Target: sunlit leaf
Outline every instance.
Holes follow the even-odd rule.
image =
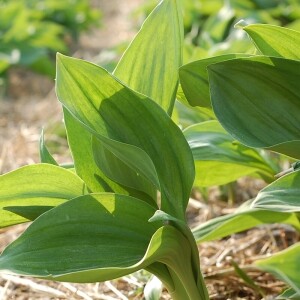
[[[82,196],[67,202],[47,212],[40,217],[14,242],[5,249],[0,258],[0,270],[17,274],[28,275],[60,281],[79,282],[99,282],[122,276],[159,261],[175,272],[180,276],[184,275],[183,281],[190,281],[192,286],[194,278],[191,273],[190,258],[191,253],[189,244],[182,234],[173,227],[168,225],[162,227],[162,222],[147,222],[156,210],[145,202],[122,195],[104,193]]]
[[[178,82],[178,69],[182,63],[183,24],[180,0],[163,0],[153,11],[146,20],[141,29],[124,54],[117,66],[114,72],[115,76],[131,88],[147,96],[157,102],[166,111],[171,114],[173,109]]]
[[[192,62],[183,66],[179,70],[180,82],[184,93],[188,101],[191,106],[199,106],[209,108],[211,109],[211,105],[208,78],[207,67],[211,64],[241,57],[245,57],[250,56],[245,54],[228,54],[226,55],[217,56],[199,60]]]
[[[185,211],[194,177],[194,167],[192,155],[187,143],[181,131],[158,105],[146,97],[131,90],[120,82],[105,70],[95,65],[79,60],[58,55],[58,61],[57,84],[56,88],[58,97],[65,107],[70,111],[72,115],[85,125],[88,130],[112,153],[129,166],[138,174],[143,174],[156,188],[160,188],[162,197],[162,209],[183,220]]]
[[[294,59],[299,60],[300,58],[299,43],[300,45],[300,32],[290,29],[278,26],[265,24],[252,24],[244,27],[243,28],[250,36],[258,49],[262,54],[270,56],[276,56],[290,59]]]
[[[23,167],[17,170],[0,176],[0,228],[33,220],[41,214],[50,209],[72,198],[82,195],[86,192],[84,182],[76,175],[70,171],[60,167],[48,164],[37,164]]]
[[[45,144],[44,137],[44,131],[42,131],[40,138],[40,158],[42,163],[47,163],[55,165],[59,165],[58,164],[50,153]]]

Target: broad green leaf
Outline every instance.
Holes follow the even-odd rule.
[[[0,269],[9,271],[18,274],[49,278],[60,280],[62,275],[62,280],[84,282],[95,282],[122,275],[122,270],[132,266],[142,260],[152,236],[159,227],[158,224],[149,223],[148,219],[154,214],[155,209],[144,202],[122,195],[104,193],[87,195],[73,199],[45,213],[39,218],[14,242],[5,249],[0,258]],[[84,275],[80,275],[83,271]]]
[[[34,165],[26,166],[6,174],[0,176],[0,228],[33,220],[46,211],[72,198],[85,194],[85,183],[76,175],[70,171],[60,167],[48,164],[38,164]]]
[[[273,181],[275,172],[262,157],[257,150],[245,146],[237,142],[223,129],[218,121],[209,121],[194,125],[193,125],[184,130],[184,134],[190,146],[194,157],[196,170],[196,176],[194,185],[199,186],[203,186],[222,185],[234,181],[243,176],[250,175],[256,173],[261,173],[264,179],[269,181]]]
[[[264,209],[281,212],[300,212],[300,170],[298,170],[282,177],[277,180],[266,187],[259,192],[256,198],[252,204],[252,208],[257,208]]]
[[[208,66],[212,105],[215,113],[222,126],[235,138],[244,144],[251,147],[266,148],[296,158],[300,158],[300,124],[299,120],[300,110],[299,84],[300,76],[300,61],[289,60],[281,58],[258,56],[256,57],[235,59],[226,61]]]
[[[82,122],[91,133],[100,140],[107,149],[134,170],[137,174],[141,174],[151,182],[156,188],[160,188],[162,197],[162,209],[180,219],[184,219],[185,211],[194,178],[194,167],[192,154],[182,133],[165,112],[154,102],[148,98],[131,90],[106,71],[98,66],[76,59],[65,57],[59,54],[57,73],[57,94],[59,99],[75,118]]]
[[[226,54],[228,55],[223,55],[204,59],[195,61],[190,63],[183,66],[179,69],[179,73],[181,86],[188,102],[192,106],[198,106],[207,108],[211,109],[211,103],[210,98],[208,78],[207,67],[211,64],[237,58],[250,56],[245,54]]]
[[[300,53],[299,49],[300,39],[300,32],[290,29],[278,26],[265,24],[253,24],[242,27],[249,35],[253,41],[258,50],[263,54],[269,56],[274,56],[298,60],[300,59]]]
[[[255,262],[256,266],[265,271],[272,273],[282,280],[289,284],[294,290],[298,294],[300,294],[300,273],[299,269],[300,251],[300,243],[298,243],[278,253],[272,255],[272,256]]]
[[[195,238],[198,243],[208,241],[219,239],[232,234],[243,231],[262,224],[281,223],[293,225],[297,230],[300,230],[300,224],[296,214],[292,213],[284,213],[265,210],[253,209],[247,209],[247,210],[234,213],[215,218],[205,223],[198,226],[192,230]]]
[[[108,177],[117,182],[125,186],[129,187],[138,191],[142,191],[151,197],[154,202],[154,206],[156,202],[157,191],[154,185],[142,174],[138,174],[125,163],[121,160],[104,146],[97,138],[92,138],[92,145],[94,157],[95,162],[99,167]]]
[[[166,111],[171,115],[173,109],[178,83],[178,69],[182,63],[183,33],[183,24],[180,0],[164,0],[156,7],[146,20],[141,29],[124,54],[114,71],[114,75],[132,89],[137,91],[147,96],[155,101]]]
[[[45,144],[44,137],[44,132],[43,129],[40,138],[40,144],[39,142],[40,148],[40,157],[41,163],[46,163],[54,165],[58,165],[58,164],[48,150]]]
[[[148,220],[155,212],[154,208],[142,201],[122,195],[104,193],[79,197],[65,203],[47,212],[40,217],[14,242],[5,249],[0,257],[0,269],[7,272],[44,278],[60,281],[81,282],[99,282],[119,277],[145,267],[159,261],[167,266],[171,270],[181,276],[184,284],[189,288],[194,284],[194,279],[191,273],[191,252],[189,244],[182,234],[173,227],[168,225],[161,227],[162,223],[149,223]],[[190,292],[194,292],[192,287]]]
[[[99,168],[96,164],[94,160],[92,148],[92,134],[77,120],[64,108],[64,119],[66,127],[67,133],[68,141],[74,161],[75,170],[78,175],[83,179],[90,191],[95,192],[113,192],[125,194],[129,194],[124,188],[112,181],[107,178]]]

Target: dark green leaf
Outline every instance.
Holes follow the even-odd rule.
[[[148,219],[154,214],[155,209],[144,202],[127,196],[105,193],[99,194],[87,195],[73,199],[45,213],[39,218],[14,242],[5,249],[0,258],[0,269],[9,271],[13,273],[66,281],[89,282],[96,282],[121,276],[131,272],[135,264],[142,260],[146,252],[152,236],[159,227],[158,224],[149,223]]]
[[[258,56],[256,57],[230,60],[212,65],[208,67],[212,103],[214,111],[221,124],[232,136],[248,146],[265,148],[291,156],[296,158],[300,158],[300,124],[299,120],[300,110],[299,84],[300,76],[300,61],[289,60],[280,58]]]

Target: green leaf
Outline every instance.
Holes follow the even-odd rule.
[[[265,210],[253,209],[248,209],[244,211],[239,211],[235,213],[222,216],[208,221],[198,226],[192,230],[195,238],[198,243],[208,241],[219,239],[234,233],[241,232],[262,224],[280,223],[289,224],[293,226],[298,230],[300,230],[300,224],[296,214],[292,213],[284,213]]]
[[[143,259],[152,236],[159,227],[157,224],[148,223],[148,219],[154,214],[155,209],[144,202],[122,195],[104,193],[81,196],[65,203],[45,213],[39,218],[15,241],[4,250],[0,258],[0,269],[9,271],[13,273],[66,281],[87,282],[96,282],[120,276],[129,272],[123,270],[134,265]]]
[[[300,170],[298,170],[282,177],[277,180],[266,187],[259,192],[256,198],[252,204],[252,208],[257,208],[264,209],[281,212],[300,212]]]
[[[138,174],[132,169],[126,163],[121,160],[104,146],[95,136],[92,140],[92,145],[94,157],[95,162],[98,166],[108,177],[124,186],[126,186],[143,192],[150,196],[155,206],[157,194],[157,191],[154,185],[142,174]]]
[[[155,101],[166,111],[171,114],[173,109],[178,82],[178,69],[182,63],[183,25],[180,0],[164,0],[158,5],[145,21],[141,29],[124,54],[114,72],[115,76],[131,88],[147,96]]]
[[[253,147],[266,148],[296,158],[300,158],[300,123],[298,119],[300,112],[299,81],[300,77],[300,61],[289,60],[280,58],[257,56],[258,57],[234,59],[208,66],[211,96],[214,111],[218,119],[224,128],[235,138],[247,146]]]
[[[300,32],[290,29],[273,25],[263,24],[252,24],[244,27],[243,28],[249,35],[253,41],[258,50],[260,50],[262,54],[269,56],[274,56],[298,60],[300,59],[299,45],[300,43]]]
[[[294,290],[298,294],[300,294],[300,273],[299,269],[300,251],[300,243],[298,243],[285,250],[278,253],[272,255],[272,256],[255,262],[256,266],[265,271],[272,273],[276,276],[290,285]]]
[[[276,300],[287,300],[289,299],[300,300],[300,294],[296,293],[292,288],[288,288],[290,289],[285,290],[282,294],[276,297]]]
[[[58,98],[71,113],[78,120],[112,153],[134,170],[137,174],[141,174],[151,182],[156,188],[160,188],[162,197],[162,209],[180,219],[184,219],[185,210],[194,178],[194,166],[192,154],[182,133],[165,112],[154,102],[148,98],[131,90],[120,82],[105,70],[95,65],[76,59],[65,57],[59,54],[58,61],[56,87]]]
[[[45,144],[44,137],[44,132],[43,129],[40,138],[40,157],[41,163],[46,163],[54,165],[58,165],[58,163],[56,161],[50,153],[47,148]]]
[[[197,106],[209,108],[211,109],[211,103],[210,98],[208,78],[207,67],[212,64],[236,58],[245,57],[250,56],[245,54],[229,54],[198,60],[190,63],[183,66],[179,69],[179,73],[181,86],[188,102],[192,106]]]
[[[5,249],[0,258],[0,270],[22,275],[27,275],[59,281],[80,282],[97,282],[116,278],[148,266],[159,261],[167,266],[174,277],[169,277],[169,283],[180,278],[183,284],[180,288],[185,296],[189,294],[198,296],[191,299],[202,299],[195,285],[193,275],[191,271],[191,250],[187,241],[183,235],[173,227],[168,225],[161,227],[161,224],[149,223],[148,219],[154,214],[154,208],[142,201],[122,195],[104,193],[100,194],[87,195],[73,199],[47,212],[40,217],[14,242]],[[173,288],[170,294],[180,292]]]
[[[85,183],[76,175],[70,171],[60,167],[48,164],[37,164],[35,165],[26,166],[6,174],[0,176],[0,224],[0,228],[33,220],[47,210],[75,197],[85,194]]]
[[[96,164],[94,160],[92,148],[92,134],[76,119],[64,108],[64,119],[67,132],[68,142],[74,160],[74,164],[76,172],[83,180],[86,184],[90,191],[95,192],[115,192],[125,194],[129,193],[124,188],[112,181],[107,178],[99,168]]]
[[[222,185],[234,181],[243,176],[250,175],[256,173],[261,173],[265,179],[271,182],[274,178],[275,172],[262,157],[257,150],[249,148],[237,142],[223,129],[218,121],[209,121],[194,125],[193,125],[184,130],[184,134],[190,146],[194,157],[196,169],[196,177],[194,185],[199,186],[203,186]]]

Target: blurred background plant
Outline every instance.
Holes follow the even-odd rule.
[[[68,0],[64,1],[56,0],[0,0],[0,88],[4,89],[8,74],[8,70],[13,66],[21,66],[54,78],[55,72],[55,63],[54,56],[55,52],[69,53],[70,49],[77,41],[80,33],[87,30],[93,26],[100,26],[100,11],[92,8],[89,0]]]
[[[185,40],[186,44],[185,46],[184,61],[185,63],[202,58],[231,53],[251,53],[255,52],[255,48],[244,32],[240,31],[234,30],[234,25],[243,18],[247,24],[258,23],[264,23],[288,27],[296,30],[300,29],[300,0],[184,0],[184,14]],[[148,1],[136,11],[136,16],[140,17],[144,19],[158,2],[157,0]]]

